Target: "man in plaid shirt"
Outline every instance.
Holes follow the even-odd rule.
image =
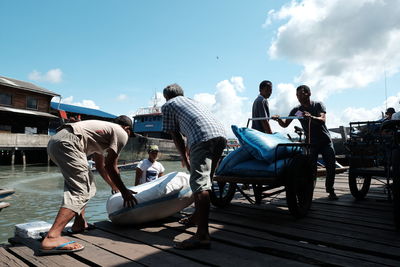
[[[226,145],[225,131],[223,127],[206,108],[190,98],[184,97],[183,89],[177,84],[173,84],[166,87],[163,92],[164,96],[167,101],[162,107],[163,121],[163,130],[171,135],[178,150],[182,158],[182,164],[187,168],[190,173],[190,186],[194,194],[195,204],[195,211],[190,217],[184,218],[178,222],[187,225],[197,225],[197,231],[194,236],[181,242],[175,242],[174,248],[185,249],[210,248],[210,239],[208,227],[208,222],[210,203],[209,191],[211,190],[211,181],[218,162]],[[187,145],[187,149],[183,137],[186,137]]]

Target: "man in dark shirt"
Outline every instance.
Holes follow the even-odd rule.
[[[297,88],[296,95],[300,103],[301,104],[291,110],[289,116],[305,117],[300,122],[305,133],[307,140],[305,140],[311,144],[311,156],[313,160],[315,172],[316,171],[317,165],[318,155],[321,154],[326,168],[327,174],[325,183],[326,191],[329,195],[329,200],[337,200],[338,198],[334,192],[335,168],[335,153],[330,135],[325,123],[326,121],[326,109],[322,102],[310,101],[311,92],[309,87],[305,85],[302,85]],[[273,119],[277,120],[280,126],[286,128],[291,123],[292,119],[281,120],[278,116],[273,116]]]
[[[259,87],[259,91],[260,93],[253,103],[252,112],[252,118],[260,118],[269,117],[270,115],[269,111],[268,100],[267,99],[271,96],[272,90],[272,83],[269,81],[265,80],[260,83]],[[270,134],[272,133],[268,120],[253,120],[252,123],[252,129],[253,129]]]

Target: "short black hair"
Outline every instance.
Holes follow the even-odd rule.
[[[132,120],[127,116],[125,115],[121,115],[119,116],[114,119],[114,123],[124,126],[129,126],[131,130],[133,126]]]
[[[261,82],[259,86],[259,90],[261,90],[265,88],[272,88],[272,82],[268,80],[265,80]]]
[[[305,91],[306,92],[311,93],[311,92],[310,88],[306,85],[301,85],[297,87],[296,92],[300,91],[301,90]]]
[[[388,109],[387,107],[386,114],[392,114],[396,113],[395,109],[391,107],[389,107]]]
[[[178,84],[174,83],[175,84],[168,85],[168,86],[164,88],[163,93],[164,97],[170,99],[179,96],[184,96],[184,92],[183,90]]]

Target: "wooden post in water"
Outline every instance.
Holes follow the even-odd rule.
[[[11,166],[14,166],[15,162],[15,148],[11,150]]]
[[[24,151],[21,151],[23,164],[24,168],[26,165],[26,156]]]

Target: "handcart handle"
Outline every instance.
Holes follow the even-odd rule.
[[[255,121],[262,120],[269,120],[274,118],[272,117],[259,117],[255,118],[249,118],[247,124],[247,129],[249,126],[249,124],[251,120]],[[279,117],[279,119],[303,119],[306,117],[300,116],[289,116],[285,117]]]

